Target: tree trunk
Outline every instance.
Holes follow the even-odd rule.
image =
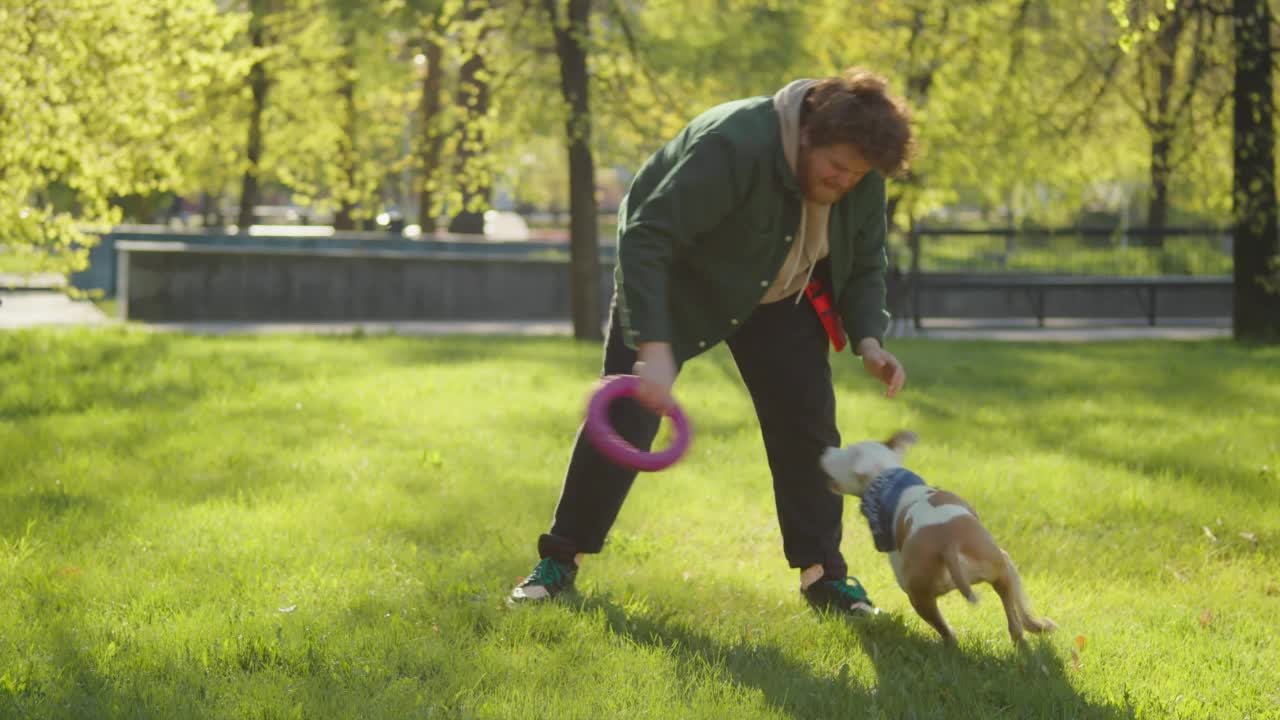
[[[213,197],[208,191],[202,191],[200,195],[200,210],[201,224],[203,228],[209,228],[212,224],[214,215],[213,208]]]
[[[353,198],[357,184],[357,171],[356,150],[358,115],[356,105],[356,88],[357,72],[355,64],[355,39],[353,31],[348,31],[344,41],[344,51],[341,59],[339,72],[342,73],[342,84],[339,92],[344,110],[344,136],[340,152],[341,170],[345,177],[345,184],[338,187],[340,193],[339,206],[334,218],[334,230],[353,230],[355,226],[354,218],[355,208]]]
[[[597,232],[597,205],[595,195],[594,162],[590,145],[591,131],[586,41],[589,35],[590,0],[569,0],[567,27],[558,22],[557,0],[545,0],[554,30],[557,56],[560,64],[562,93],[569,106],[566,130],[570,176],[570,231],[571,311],[575,338],[585,340],[601,340],[603,335],[600,301],[600,267]]]
[[[1273,110],[1270,27],[1272,22],[1268,0],[1233,0],[1233,24],[1235,49],[1233,160],[1234,270],[1234,335],[1237,340],[1280,343],[1280,267],[1277,263],[1277,206],[1275,176],[1275,137]]]
[[[492,188],[487,168],[478,166],[487,148],[484,125],[489,109],[489,84],[485,78],[486,64],[481,47],[477,46],[460,69],[457,102],[466,112],[467,119],[462,130],[462,139],[456,157],[456,173],[461,182],[462,207],[452,220],[449,227],[449,232],[463,234],[484,234],[484,211],[489,205]],[[464,23],[484,22],[488,0],[465,0]],[[477,45],[484,43],[482,36]]]
[[[247,233],[254,220],[254,209],[258,202],[259,185],[258,180],[259,163],[261,159],[263,142],[262,121],[269,86],[264,61],[259,58],[250,69],[249,77],[253,100],[250,116],[247,147],[247,164],[242,181],[238,222],[239,232]],[[259,51],[265,47],[265,17],[267,10],[265,3],[257,2],[253,6],[253,14],[250,29],[252,47]]]
[[[1161,249],[1164,243],[1164,229],[1167,224],[1169,206],[1168,199],[1168,191],[1171,172],[1169,165],[1169,155],[1171,151],[1171,138],[1162,130],[1152,139],[1150,172],[1151,194],[1148,205],[1147,222],[1150,233],[1144,237],[1143,244],[1150,248]]]
[[[1167,222],[1169,208],[1168,192],[1172,171],[1169,163],[1176,120],[1170,114],[1175,79],[1177,51],[1184,22],[1183,16],[1176,12],[1165,17],[1157,34],[1153,49],[1157,78],[1156,116],[1151,124],[1150,173],[1151,193],[1148,206],[1147,223],[1151,231],[1144,239],[1144,245],[1153,248],[1163,248],[1164,240],[1163,232]]]
[[[442,133],[439,127],[444,70],[443,65],[443,47],[438,36],[433,32],[426,38],[426,70],[422,84],[421,115],[421,186],[419,192],[419,225],[423,234],[433,233],[437,230],[435,216],[432,209],[435,202],[435,185],[442,148]]]

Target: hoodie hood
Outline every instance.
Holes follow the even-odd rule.
[[[762,303],[774,302],[793,295],[798,303],[818,261],[827,256],[829,247],[827,231],[831,205],[816,203],[804,198],[800,225],[794,236],[795,240],[779,273],[761,300]],[[792,171],[803,186],[803,178],[799,177],[800,119],[803,102],[807,94],[820,81],[813,79],[801,79],[790,82],[775,93],[772,100],[779,118],[781,140],[785,157]]]

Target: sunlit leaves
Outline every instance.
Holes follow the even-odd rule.
[[[76,269],[84,265],[84,246],[91,241],[80,230],[88,224],[113,222],[117,215],[110,205],[112,196],[163,191],[180,182],[196,136],[190,132],[203,104],[194,101],[239,67],[223,50],[238,30],[239,17],[219,14],[215,5],[199,0],[158,0],[144,4],[119,0],[38,0],[28,3],[0,0],[0,121],[0,221],[6,245],[50,256],[51,268]]]

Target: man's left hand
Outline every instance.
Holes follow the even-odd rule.
[[[901,389],[905,383],[906,375],[904,368],[895,356],[882,348],[874,338],[866,338],[858,343],[858,351],[862,358],[864,367],[869,374],[886,385],[886,397],[893,398]]]

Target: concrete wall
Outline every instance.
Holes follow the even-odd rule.
[[[342,251],[297,251],[175,246],[167,248],[120,242],[119,275],[121,312],[129,319],[153,322],[206,321],[368,321],[465,319],[560,320],[571,318],[569,270],[567,262],[529,259],[488,259]],[[607,308],[612,291],[612,264],[600,263],[602,308]]]
[[[125,318],[149,322],[266,321],[296,322],[428,320],[567,320],[571,317],[569,267],[564,260],[337,249],[274,249],[125,241],[116,243],[120,310]],[[927,282],[949,278],[930,275],[918,293],[922,318],[1035,318],[1035,297],[1022,289],[930,288]],[[1146,318],[1146,290],[1120,287],[1094,287],[1086,289],[1050,288],[1045,297],[1045,314],[1052,318]],[[1232,296],[1230,278],[1180,279],[1191,287],[1160,287],[1157,299],[1158,318],[1230,317]],[[612,260],[600,260],[601,306],[606,309],[612,292]],[[910,289],[890,292],[900,301],[892,303],[896,316],[911,317]]]
[[[419,256],[428,255],[444,257],[467,256],[481,258],[495,257],[519,259],[567,254],[569,246],[563,242],[500,240],[441,234],[411,240],[386,232],[341,232],[323,236],[271,235],[248,233],[231,234],[211,231],[188,231],[154,227],[122,226],[99,237],[99,242],[89,249],[89,266],[84,271],[70,274],[69,283],[78,289],[99,291],[108,297],[116,297],[119,276],[117,243],[126,243],[136,248],[145,243],[178,243],[191,249],[206,247],[216,250],[242,249],[247,252],[259,252],[268,250],[325,252],[332,251],[348,251],[359,254],[396,253]],[[613,262],[615,247],[602,237],[600,241],[601,261]]]

